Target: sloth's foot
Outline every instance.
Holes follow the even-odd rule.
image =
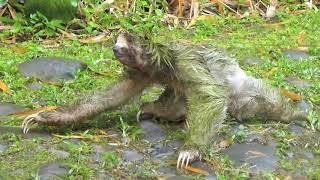
[[[200,151],[196,150],[184,150],[179,153],[179,156],[177,162],[177,168],[181,168],[181,169],[188,166],[189,164],[190,163],[196,160],[202,159],[201,158],[201,156]]]
[[[38,112],[37,114],[33,114],[28,116],[24,119],[22,124],[21,127],[23,131],[24,134],[28,133],[28,130],[29,132],[31,126],[34,124],[35,124],[39,122],[43,122],[42,118],[39,114]]]

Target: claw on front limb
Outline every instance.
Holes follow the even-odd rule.
[[[33,114],[26,117],[23,121],[21,127],[23,131],[24,134],[28,133],[28,130],[29,132],[31,126],[36,123],[37,123],[39,118],[40,118],[39,113],[35,113],[37,114]]]
[[[177,162],[177,168],[181,168],[180,169],[187,167],[189,164],[190,163],[196,160],[201,159],[200,151],[198,150],[184,150],[186,151],[181,151],[179,154],[179,156]]]

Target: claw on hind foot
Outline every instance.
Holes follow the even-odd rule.
[[[184,168],[188,166],[190,162],[192,162],[198,159],[200,159],[201,155],[200,157],[200,152],[197,150],[185,150],[187,151],[183,151],[179,153],[179,156],[177,162],[177,166],[178,170],[180,167],[180,169]]]
[[[28,133],[28,130],[29,132],[31,126],[37,122],[36,120],[39,115],[38,116],[38,112],[37,114],[33,114],[28,116],[24,119],[22,124],[21,127],[23,131],[24,134]]]

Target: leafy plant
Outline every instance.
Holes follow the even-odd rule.
[[[56,35],[57,30],[60,29],[64,29],[63,24],[64,23],[60,20],[48,20],[48,18],[39,12],[35,13],[37,14],[31,14],[30,17],[30,25],[32,25],[33,31],[37,36],[52,36]]]
[[[102,167],[109,169],[114,167],[115,166],[119,164],[120,160],[120,159],[115,153],[111,152],[104,152],[103,154],[102,152],[103,164],[102,162]]]
[[[134,140],[136,140],[140,135],[142,133],[140,129],[135,127],[136,126],[129,125],[127,122],[123,121],[123,119],[120,115],[119,119],[120,117],[120,125],[117,126],[121,129],[122,133],[122,137],[125,139],[129,138],[129,137]]]

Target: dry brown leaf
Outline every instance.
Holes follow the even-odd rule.
[[[110,39],[110,36],[106,36],[106,34],[101,34],[97,36],[96,36],[83,39],[78,40],[82,43],[87,44],[94,43],[98,43],[106,41]]]
[[[23,54],[26,53],[27,49],[23,47],[16,47],[12,48],[12,51],[19,54]]]
[[[88,136],[76,135],[65,135],[67,136],[63,135],[53,134],[53,136],[58,137],[64,139],[86,139],[95,140],[97,141],[102,138],[112,137],[116,135],[92,135]]]
[[[269,78],[272,74],[278,70],[278,68],[277,67],[273,67],[270,71],[266,73],[266,77]]]
[[[45,106],[43,107],[30,110],[23,111],[17,112],[16,112],[10,115],[25,116],[26,116],[38,113],[44,111],[48,111],[52,110],[57,109],[57,106]]]
[[[105,76],[109,76],[109,77],[113,75],[113,73],[111,72],[100,72],[93,69],[92,67],[88,66],[88,69],[94,73],[100,75]]]
[[[206,176],[210,175],[209,174],[207,171],[197,168],[193,167],[189,165],[183,168],[191,172],[199,174]]]
[[[224,16],[224,4],[220,1],[218,1],[218,11],[221,16]]]
[[[220,171],[222,169],[222,165],[221,164],[218,160],[214,159],[209,159],[211,160],[206,159],[206,162],[210,163],[213,167],[214,170],[216,171]]]
[[[2,17],[5,12],[7,8],[7,5],[6,7],[0,10],[0,17]]]
[[[183,16],[183,12],[182,8],[183,0],[178,0],[178,17],[182,17]]]
[[[51,39],[47,39],[41,42],[43,45],[55,45],[57,43],[56,40]]]
[[[4,43],[9,44],[15,44],[16,42],[16,37],[14,36],[10,39],[8,39],[4,40]]]
[[[69,39],[74,39],[75,37],[76,36],[72,33],[69,33],[61,29],[57,29],[60,33]]]
[[[16,19],[16,16],[17,18],[16,12],[14,8],[12,8],[8,3],[7,6],[10,12],[12,18],[15,19]]]
[[[228,140],[222,140],[221,142],[220,140],[219,147],[220,148],[225,148],[229,146],[230,144]]]
[[[213,4],[217,4],[218,2],[218,0],[211,0],[210,3]]]
[[[307,11],[305,10],[295,10],[297,11],[292,11],[288,13],[294,15],[299,15],[304,13]]]
[[[297,38],[297,42],[299,45],[303,44],[303,43],[305,39],[305,34],[303,30],[302,32],[300,32]]]
[[[301,46],[301,47],[294,48],[293,50],[301,51],[305,51],[305,52],[309,51],[309,47],[305,46]]]
[[[302,97],[299,95],[293,92],[289,91],[285,89],[281,89],[281,91],[284,96],[289,98],[294,101],[298,101],[302,100]]]
[[[106,135],[108,135],[108,133],[103,130],[100,129],[98,130],[99,134]]]
[[[50,85],[58,86],[59,87],[63,87],[63,83],[61,82],[51,81],[47,81],[41,80],[41,81]]]
[[[248,150],[246,154],[250,154],[251,156],[251,154],[258,157],[262,157],[267,156],[267,155],[259,151],[257,151],[249,150],[249,152]]]
[[[12,95],[12,93],[6,84],[1,80],[0,81],[0,89],[5,93],[9,95]]]
[[[12,26],[5,25],[1,25],[3,26],[0,26],[0,30],[7,30],[12,28]],[[1,16],[0,15],[0,17],[1,17]]]
[[[262,24],[263,27],[269,28],[273,28],[281,26],[285,24],[284,22],[280,22],[276,23],[272,23],[266,24]]]

